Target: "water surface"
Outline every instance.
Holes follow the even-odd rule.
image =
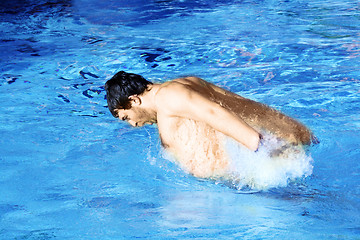
[[[201,1],[99,1],[71,0],[9,1],[0,3],[0,150],[0,233],[1,239],[200,239],[360,239],[360,190],[359,186],[360,130],[359,84],[360,68],[360,6],[357,1],[319,0],[301,1]],[[196,75],[245,96],[268,104],[303,122],[310,127],[321,141],[309,151],[314,160],[312,175],[289,183],[286,187],[279,187],[249,194],[223,184],[192,177],[164,158],[155,127],[133,129],[113,118],[107,109],[103,83],[119,70],[139,73],[151,81],[162,82],[182,75]]]

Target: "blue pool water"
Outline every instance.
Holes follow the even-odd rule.
[[[194,0],[136,0],[132,1],[100,0],[36,0],[18,1],[12,0],[0,2],[0,235],[0,239],[281,239],[360,239],[360,2],[352,0],[292,0],[286,1]],[[118,69],[137,73],[152,81],[161,82],[184,75],[196,75],[230,90],[270,105],[298,119],[310,127],[321,142],[310,149],[313,170],[311,176],[290,181],[288,185],[248,193],[228,185],[192,177],[164,158],[155,126],[133,129],[113,118],[107,109],[103,85]]]

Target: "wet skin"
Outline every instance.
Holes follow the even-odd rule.
[[[174,92],[176,94],[190,95],[193,92],[210,102],[215,103],[238,117],[239,121],[243,121],[243,124],[248,126],[257,132],[264,130],[271,132],[280,138],[284,139],[293,144],[301,144],[306,145],[311,143],[312,136],[310,130],[305,126],[299,122],[270,107],[263,104],[240,96],[236,94],[218,87],[199,78],[193,77],[187,77],[173,80],[162,84],[155,84],[151,90],[154,94],[155,109],[140,106],[144,103],[139,97],[129,97],[133,100],[132,108],[127,110],[119,109],[118,114],[120,119],[126,120],[133,126],[142,126],[147,123],[151,124],[158,123],[159,131],[164,143],[170,145],[171,139],[170,133],[175,130],[178,123],[185,114],[179,114],[175,111],[188,111],[186,106],[182,106],[179,110],[169,111],[165,108],[171,108],[170,104],[177,105],[176,100],[172,101]],[[200,108],[208,105],[200,104],[196,107]],[[186,96],[187,100],[192,97]],[[187,101],[190,105],[192,100]],[[199,117],[195,114],[193,118]],[[228,124],[225,119],[224,124]],[[186,105],[186,101],[182,104]]]
[[[259,133],[265,131],[269,132],[293,145],[309,145],[312,137],[310,130],[299,122],[263,104],[243,97],[223,89],[196,77],[178,78],[162,84],[154,84],[140,96],[130,96],[131,104],[131,109],[117,109],[118,117],[122,120],[128,121],[133,127],[140,127],[146,124],[157,123],[162,144],[166,148],[178,158],[179,163],[192,174],[199,177],[207,177],[221,174],[226,170],[228,163],[216,132],[220,132],[234,139],[254,152],[258,147],[261,135]],[[194,152],[196,148],[189,147],[185,141],[195,139],[199,145],[204,143],[208,144],[202,156],[197,155],[196,159],[188,159],[194,155],[184,156],[185,152]],[[189,118],[196,123],[197,127],[193,123],[189,123]],[[190,136],[197,131],[197,136]]]

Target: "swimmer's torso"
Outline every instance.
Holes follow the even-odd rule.
[[[205,123],[199,122],[193,120],[180,118],[168,118],[158,121],[159,134],[161,138],[162,144],[167,151],[173,155],[174,159],[182,168],[196,177],[207,178],[223,177],[228,167],[228,158],[224,146],[224,135],[215,130]]]
[[[207,124],[184,118],[163,116],[159,112],[157,118],[159,132],[163,146],[169,150],[175,157],[181,166],[189,172],[198,177],[206,177],[219,176],[223,175],[227,168],[228,164],[226,153],[222,144],[224,136],[213,129]],[[311,133],[305,126],[293,119],[265,105],[242,97],[199,79],[194,77],[178,79],[164,84],[170,84],[173,82],[184,84],[193,91],[195,91],[226,108],[237,115],[249,125],[258,131],[268,131],[283,139],[295,144],[310,144]]]

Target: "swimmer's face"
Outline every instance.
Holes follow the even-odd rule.
[[[117,109],[115,110],[117,114],[119,119],[127,122],[134,127],[140,127],[146,124],[152,124],[156,122],[150,113],[145,109],[141,106],[141,101],[137,99],[136,98],[133,102],[132,100],[131,108],[129,109]]]
[[[117,109],[116,111],[118,115],[118,118],[123,121],[127,121],[128,123],[134,127],[140,127],[146,124],[147,123],[152,124],[152,120],[151,122],[150,120],[147,113],[144,111],[133,107],[130,109]]]

